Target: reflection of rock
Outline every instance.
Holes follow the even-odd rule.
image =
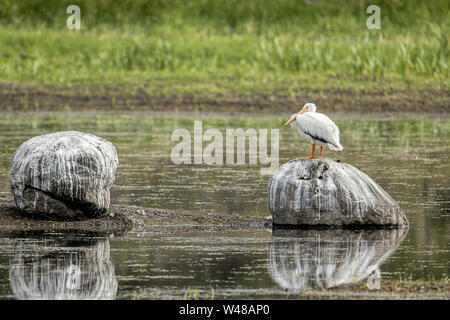
[[[118,284],[114,272],[114,267],[110,260],[110,249],[108,239],[82,240],[78,239],[70,240],[50,239],[20,239],[16,240],[15,254],[10,266],[10,280],[12,291],[17,299],[33,299],[78,300],[115,299]]]
[[[269,206],[274,225],[392,225],[399,226],[408,225],[408,220],[399,206],[380,186],[364,173],[349,164],[341,163],[324,158],[310,160],[302,159],[291,160],[280,167],[271,178],[268,186],[269,192]]]
[[[110,205],[110,187],[114,182],[115,172],[118,164],[117,151],[113,144],[103,139],[90,134],[74,131],[66,131],[36,136],[26,141],[16,150],[11,161],[10,182],[16,204],[20,210],[30,216],[36,215],[67,220],[91,218],[107,211]]]
[[[346,230],[275,230],[269,249],[269,273],[275,282],[284,289],[295,291],[318,286],[327,288],[360,281],[374,273],[379,275],[379,265],[392,255],[406,236],[407,229],[385,229],[383,230],[362,230],[358,231]]]

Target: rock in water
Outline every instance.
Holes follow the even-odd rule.
[[[67,220],[75,220],[95,217],[107,211],[110,205],[110,188],[114,181],[118,162],[117,151],[113,144],[94,135],[75,131],[67,131],[41,135],[30,139],[23,143],[16,151],[11,159],[10,180],[11,188],[16,204],[21,211],[30,216],[37,216]]]
[[[307,226],[321,225],[334,226],[373,226],[377,225],[388,226],[405,226],[409,224],[407,218],[399,206],[381,187],[365,174],[351,165],[324,158],[314,159],[294,159],[281,166],[270,179],[268,187],[269,191],[269,206],[274,225]]]

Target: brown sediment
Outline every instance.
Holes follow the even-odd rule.
[[[0,234],[6,234],[15,232],[36,231],[42,230],[49,231],[78,231],[100,233],[117,233],[121,234],[131,231],[140,231],[160,233],[175,233],[193,231],[211,230],[215,231],[270,227],[271,223],[264,218],[256,217],[247,217],[236,214],[221,214],[205,211],[197,211],[162,209],[125,205],[112,205],[107,213],[97,218],[77,221],[65,221],[25,218],[16,207],[12,196],[0,196]]]
[[[300,293],[301,297],[312,299],[394,299],[439,299],[448,300],[450,297],[450,284],[446,281],[425,281],[403,280],[398,280],[382,279],[378,288],[369,289],[365,282],[361,282],[341,285],[333,288],[314,288]]]
[[[169,111],[173,110],[188,111],[239,112],[291,112],[292,108],[308,101],[313,101],[320,106],[322,112],[335,112],[340,111],[351,112],[409,112],[450,113],[450,90],[442,89],[400,89],[390,88],[370,89],[348,88],[323,88],[319,89],[278,87],[268,90],[243,90],[239,92],[224,88],[220,82],[215,84],[216,90],[205,90],[195,89],[195,84],[187,83],[171,84],[151,84],[147,83],[122,85],[116,84],[76,85],[57,86],[53,85],[31,84],[0,83],[0,111],[84,111],[88,110],[101,111]]]

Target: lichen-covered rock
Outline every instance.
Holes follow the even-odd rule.
[[[409,224],[406,216],[398,205],[381,187],[365,174],[351,165],[324,158],[316,158],[314,159],[294,159],[281,166],[270,179],[268,187],[269,191],[269,206],[274,225],[280,225],[301,226],[310,225],[347,226],[352,225],[367,226],[371,225],[394,226],[404,226]]]
[[[17,207],[27,215],[67,220],[75,220],[95,217],[107,211],[110,205],[110,188],[114,181],[118,162],[117,151],[113,144],[94,135],[75,131],[66,131],[36,136],[23,143],[16,151],[11,159],[10,180],[11,188]]]
[[[396,229],[348,230],[275,230],[269,245],[269,259],[268,270],[273,280],[282,288],[291,291],[299,291],[315,287],[329,288],[345,284],[355,283],[367,278],[367,285],[375,288],[380,285],[381,274],[380,265],[394,253],[406,236],[408,228],[397,228]]]

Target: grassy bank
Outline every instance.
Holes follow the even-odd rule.
[[[352,38],[343,34],[332,38],[321,35],[315,37],[292,33],[268,34],[239,33],[229,34],[208,33],[201,29],[194,28],[187,30],[170,26],[148,34],[144,31],[130,33],[113,30],[100,33],[91,31],[73,32],[66,30],[18,30],[8,27],[3,29],[1,35],[0,78],[7,81],[32,81],[49,83],[138,82],[161,78],[180,79],[219,79],[228,78],[246,80],[243,84],[251,84],[258,88],[284,81],[310,86],[320,86],[334,84],[338,86],[373,85],[404,87],[426,87],[443,88],[449,86],[449,36],[443,33],[427,36],[398,35],[390,37],[364,30],[366,34]],[[331,80],[325,75],[338,75]]]
[[[65,11],[71,1],[17,1],[6,0],[0,9],[0,82],[56,85],[60,86],[109,84],[118,85],[155,84],[154,91],[162,87],[170,96],[180,92],[170,90],[182,83],[182,93],[213,95],[218,92],[261,93],[282,89],[284,95],[291,95],[294,89],[358,88],[363,90],[414,89],[447,90],[450,86],[450,36],[449,1],[380,1],[382,30],[369,30],[366,26],[368,1],[276,1],[201,0],[188,2],[179,0],[167,1],[78,1],[81,11],[81,30],[67,30],[66,24],[67,15]]]

